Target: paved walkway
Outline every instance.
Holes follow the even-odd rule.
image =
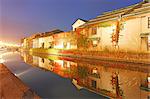
[[[23,82],[11,73],[7,68],[7,67],[2,64],[0,64],[0,99],[39,99],[39,95],[38,97],[34,92],[30,90],[30,88],[26,86]]]

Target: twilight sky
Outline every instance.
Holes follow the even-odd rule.
[[[104,12],[113,10],[119,8],[123,7],[140,2],[141,0],[0,0],[0,41],[16,43],[20,43],[20,39],[27,36],[31,35],[37,32],[44,32],[52,30],[50,29],[54,29],[58,28],[62,30],[66,31],[71,29],[71,25],[77,18],[81,18],[87,20],[94,18]]]

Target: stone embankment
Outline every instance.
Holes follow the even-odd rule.
[[[5,65],[1,64],[0,65],[0,99],[39,99],[41,98],[27,86],[18,78],[12,73],[11,72]]]

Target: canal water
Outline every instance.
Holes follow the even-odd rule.
[[[149,64],[140,64],[134,63],[106,61],[94,60],[82,59],[67,57],[47,55],[33,54],[25,53],[10,52],[3,54],[2,58],[5,60],[4,64],[18,77],[34,91],[40,96],[43,98],[56,99],[100,99],[117,98],[122,99],[120,98],[127,99],[149,99],[150,91],[150,69]]]

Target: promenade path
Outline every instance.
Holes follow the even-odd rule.
[[[12,73],[7,68],[5,65],[1,64],[0,65],[0,99],[39,99],[39,96],[36,94],[27,86],[19,79]]]

